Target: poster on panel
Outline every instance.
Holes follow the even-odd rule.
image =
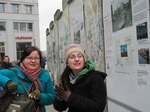
[[[150,20],[149,22],[150,17],[149,10],[150,6],[148,0],[104,0],[103,3],[103,16],[104,24],[105,46],[106,71],[108,75],[107,80],[108,105],[108,111],[111,112],[149,112],[150,103],[149,98],[150,100],[150,94],[149,96],[150,90],[150,60],[149,62],[150,55],[149,51],[150,47]]]

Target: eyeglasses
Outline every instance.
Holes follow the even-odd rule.
[[[39,58],[37,57],[32,58],[34,57],[26,57],[26,59],[30,60],[30,61],[34,59],[35,60],[39,60]]]
[[[81,58],[84,56],[80,54],[76,56],[74,55],[69,56],[69,59],[76,59],[76,57],[80,59]]]

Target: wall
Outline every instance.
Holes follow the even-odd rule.
[[[57,16],[62,12],[60,11],[56,11],[55,18],[53,25],[47,33],[48,39],[48,47],[51,51],[51,54],[47,54],[52,58],[49,59],[52,67],[51,72],[53,75],[55,84],[57,84],[59,80],[60,76],[65,65],[63,58],[64,51],[67,45],[71,43],[75,43],[80,44],[84,49],[88,59],[92,59],[95,63],[97,71],[98,70],[106,72],[108,75],[106,79],[107,90],[108,98],[108,112],[149,112],[150,103],[149,99],[150,99],[150,60],[149,61],[150,55],[149,51],[150,45],[150,40],[149,36],[150,32],[149,28],[150,26],[150,4],[148,0],[84,0],[62,0],[66,3],[63,3],[63,10],[61,16]]]
[[[57,10],[54,16],[53,26],[51,24],[49,30],[47,30],[47,48],[52,50],[48,52],[48,59],[51,63],[52,64],[48,67],[52,70],[48,70],[53,74],[54,82],[58,83],[61,74],[64,68],[65,64],[63,59],[64,59],[63,55],[65,49],[67,45],[72,43],[79,44],[82,46],[86,54],[86,58],[91,59],[95,62],[96,68],[98,70],[105,71],[105,69],[104,64],[105,66],[104,57],[103,32],[102,17],[101,2],[98,0],[63,0],[63,11]]]

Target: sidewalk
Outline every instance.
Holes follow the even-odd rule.
[[[48,105],[50,106],[46,106],[46,112],[59,112],[57,111],[53,108],[53,105]],[[68,111],[64,111],[62,112],[66,112]]]
[[[57,111],[53,108],[53,105],[48,105],[50,106],[46,106],[46,112],[59,112]]]

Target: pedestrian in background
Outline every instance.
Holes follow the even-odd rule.
[[[2,58],[2,62],[0,63],[2,68],[0,69],[7,69],[12,67],[12,66],[10,62],[9,56],[5,56]]]
[[[22,79],[22,80],[24,84],[27,88],[30,93],[28,97],[31,98],[33,98],[37,103],[39,108],[37,109],[40,109],[35,112],[46,112],[45,106],[53,103],[55,97],[55,93],[52,82],[50,76],[41,66],[42,60],[42,56],[41,52],[38,48],[32,46],[28,47],[23,51],[22,56],[20,60],[19,66],[13,68],[18,72],[18,75],[16,75],[14,71],[8,69],[0,70],[0,86],[1,86],[8,89],[8,91],[13,93],[16,92],[22,93],[26,93],[18,78]]]
[[[9,56],[5,56],[2,58],[2,62],[0,62],[0,70],[5,69],[11,68],[12,66],[10,62],[8,61],[10,61]],[[0,91],[4,90],[2,89],[4,88],[0,86]]]
[[[60,84],[55,86],[56,96],[53,106],[58,111],[65,111],[68,107],[68,112],[103,112],[104,109],[106,104],[106,95],[107,97],[106,90],[106,86],[104,80],[107,75],[105,73],[98,71],[95,70],[95,68],[94,64],[92,60],[87,60],[85,59],[85,55],[83,50],[80,46],[75,44],[71,44],[65,51],[64,58],[66,63],[66,67],[63,72],[61,78],[61,82]]]

